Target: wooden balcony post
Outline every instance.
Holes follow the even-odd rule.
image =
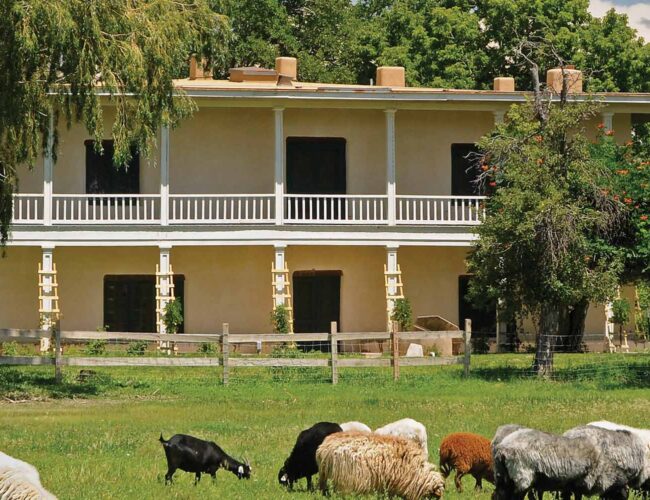
[[[386,147],[387,161],[386,165],[387,169],[386,174],[387,188],[386,186],[387,198],[387,212],[389,225],[395,225],[397,216],[396,203],[396,162],[395,139],[395,119],[396,109],[385,110],[386,122]]]
[[[169,138],[170,138],[168,125],[164,125],[161,127],[160,154],[161,155],[160,162],[160,221],[161,225],[166,226],[169,224],[169,182],[170,178],[169,167]]]
[[[613,129],[613,120],[614,114],[615,113],[607,111],[609,112],[602,112],[602,118],[605,131],[612,131]]]
[[[284,137],[283,116],[284,108],[274,108],[274,153],[274,178],[275,210],[275,225],[282,225],[284,220],[284,206],[285,176],[285,150]]]
[[[54,157],[53,153],[54,137],[54,117],[51,112],[49,119],[48,134],[45,154],[44,159],[43,207],[43,220],[45,226],[52,226],[53,202],[53,173]]]

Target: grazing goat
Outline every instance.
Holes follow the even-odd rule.
[[[401,437],[415,441],[421,448],[427,460],[429,455],[428,452],[427,433],[424,425],[410,418],[406,418],[388,424],[375,430],[375,433],[381,435],[388,435]]]
[[[312,476],[318,472],[318,466],[316,460],[316,450],[323,442],[325,438],[331,434],[341,432],[341,426],[335,423],[325,422],[320,422],[303,431],[299,434],[295,444],[289,456],[285,461],[283,466],[278,473],[278,481],[282,485],[292,489],[295,482],[302,478],[306,478],[308,491],[313,489]]]
[[[368,433],[372,432],[371,428],[364,423],[355,421],[350,421],[352,422],[348,422],[340,424],[341,428],[343,432],[349,432],[353,431],[362,432],[368,432]]]
[[[639,489],[645,494],[650,493],[650,430],[636,428],[607,421],[598,421],[587,424],[587,425],[613,430],[623,430],[628,431],[632,434],[637,436],[642,442],[644,446],[644,468],[639,480]]]
[[[627,500],[630,486],[638,488],[645,464],[644,459],[644,444],[638,437],[625,430],[611,430],[588,425],[577,427],[566,432],[564,436],[570,438],[581,438],[590,440],[598,452],[597,458],[588,475],[577,482],[574,487],[577,498],[580,494],[591,495],[600,495],[601,499],[614,500]]]
[[[502,500],[523,500],[527,493],[537,491],[540,498],[544,491],[561,491],[563,499],[568,500],[576,485],[580,484],[592,471],[598,457],[598,452],[590,439],[581,436],[571,437],[559,436],[532,429],[522,428],[509,434],[499,427],[496,434],[505,437],[493,447],[493,456],[495,484],[493,499]]]
[[[203,440],[187,435],[177,434],[165,441],[161,433],[159,440],[164,448],[168,466],[168,470],[165,476],[165,483],[172,482],[172,477],[177,469],[195,474],[195,484],[200,481],[202,473],[206,473],[216,480],[216,472],[220,467],[233,473],[240,479],[250,479],[252,469],[247,461],[242,462],[234,459],[224,452],[216,443]]]
[[[329,435],[318,449],[316,455],[319,468],[319,486],[323,494],[327,494],[327,481],[331,480],[336,491],[342,494],[363,494],[380,493],[412,500],[435,497],[440,498],[444,491],[444,478],[424,457],[419,446],[411,440],[393,436],[383,436],[372,433],[347,432]]]
[[[44,489],[40,481],[40,477],[36,468],[27,463],[0,452],[0,498],[9,500],[13,499],[36,500],[56,500],[56,497]]]
[[[440,469],[444,477],[448,477],[452,470],[456,470],[455,483],[458,492],[462,492],[461,478],[465,475],[470,474],[476,479],[476,489],[482,489],[482,478],[494,484],[491,448],[491,442],[486,437],[469,433],[455,433],[447,436],[442,440],[439,451],[440,459]]]

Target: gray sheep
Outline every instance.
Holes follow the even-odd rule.
[[[598,453],[590,438],[582,437],[573,437],[559,436],[532,429],[525,428],[514,431],[500,427],[495,434],[502,440],[493,446],[495,485],[494,500],[523,500],[528,492],[561,491],[563,499],[568,500],[576,484],[581,484],[592,470],[593,466],[597,461]]]
[[[644,443],[635,435],[625,430],[610,430],[593,426],[580,426],[566,432],[563,436],[572,439],[588,439],[599,452],[588,474],[575,483],[574,488],[578,499],[580,494],[591,495],[599,495],[601,499],[614,500],[624,500],[628,498],[629,487],[639,488],[644,479]]]

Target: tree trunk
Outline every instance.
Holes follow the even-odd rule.
[[[555,304],[544,304],[541,308],[539,323],[539,331],[533,368],[536,374],[540,376],[551,376],[553,369],[553,365],[554,353],[558,337],[560,313],[560,307]]]
[[[589,304],[588,300],[583,300],[573,306],[561,308],[559,324],[559,332],[560,336],[556,344],[557,350],[564,352],[581,352],[585,326],[585,322]]]

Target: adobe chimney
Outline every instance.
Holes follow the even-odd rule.
[[[515,82],[514,78],[510,77],[495,77],[494,80],[493,87],[494,91],[499,92],[515,92]]]
[[[578,70],[572,65],[568,65],[563,69],[567,79],[567,90],[569,94],[581,93],[583,90],[582,84],[583,86],[582,72]],[[553,68],[547,71],[547,86],[552,89],[555,93],[559,94],[562,92],[563,84],[563,74],[561,68]]]
[[[377,86],[396,87],[405,87],[405,68],[400,66],[383,66],[377,68],[376,81]]]
[[[293,57],[276,57],[276,71],[279,77],[289,77],[293,81],[297,80],[297,59]]]
[[[212,73],[210,69],[205,66],[205,60],[202,60],[201,63],[198,62],[195,55],[192,55],[190,59],[189,72],[189,79],[192,80],[206,78],[212,78]]]

